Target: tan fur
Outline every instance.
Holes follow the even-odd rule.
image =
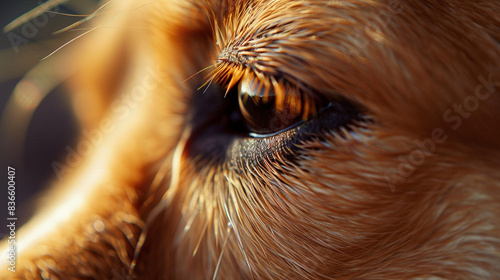
[[[120,1],[102,22],[114,17],[113,28],[101,28],[76,45],[81,72],[72,82],[77,112],[86,131],[101,130],[103,120],[113,125],[74,172],[65,175],[51,204],[19,232],[19,242],[40,229],[43,220],[50,221],[50,231],[19,252],[16,275],[2,269],[1,278],[52,279],[324,279],[500,279],[500,185],[499,148],[500,98],[496,89],[500,75],[500,1],[281,1],[157,1]],[[196,89],[208,79],[232,85],[243,65],[265,77],[280,76],[296,86],[330,97],[343,96],[362,108],[366,118],[349,127],[300,143],[300,149],[279,150],[281,138],[263,139],[244,138],[237,140],[250,145],[262,145],[266,140],[270,153],[238,158],[239,150],[228,144],[228,156],[223,162],[190,155],[200,120],[191,120],[190,104],[203,93]],[[475,95],[479,85],[482,93],[495,90],[459,123],[444,119],[445,112]],[[134,90],[144,86],[146,79],[154,85],[140,98],[133,98]],[[426,153],[415,142],[432,140],[436,149]],[[77,196],[81,201],[63,208],[56,208]],[[418,154],[425,158],[417,164],[405,163]],[[210,65],[216,66],[198,75],[192,75]],[[66,212],[67,216],[56,220],[56,213]]]

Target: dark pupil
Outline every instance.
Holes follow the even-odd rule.
[[[277,108],[275,91],[255,83],[255,79],[250,82],[244,80],[240,82],[239,89],[239,106],[246,123],[248,130],[257,134],[270,134],[278,132],[287,128],[300,121],[302,118],[301,114],[290,110],[290,106],[285,103],[280,110]]]

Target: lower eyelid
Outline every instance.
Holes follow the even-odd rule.
[[[314,116],[282,131],[271,134],[261,135],[254,135],[257,137],[242,137],[234,139],[228,149],[226,160],[231,168],[242,169],[269,163],[269,161],[281,161],[285,159],[288,162],[294,162],[298,159],[299,151],[305,147],[301,144],[313,139],[316,140],[338,131],[346,129],[350,131],[352,126],[358,126],[365,122],[358,108],[349,102],[338,101],[330,103],[322,109]]]

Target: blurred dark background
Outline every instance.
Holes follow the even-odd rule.
[[[52,167],[53,162],[65,156],[65,147],[74,145],[79,132],[64,86],[59,85],[46,96],[34,110],[32,118],[25,122],[28,128],[24,139],[13,138],[15,128],[0,130],[0,206],[0,218],[5,224],[8,213],[7,201],[7,167],[12,166],[16,168],[16,214],[18,227],[25,222],[34,214],[36,203],[43,190],[51,181],[56,180],[56,175]],[[0,117],[5,110],[6,105],[15,87],[26,73],[35,66],[46,56],[71,39],[82,33],[86,29],[74,30],[55,35],[53,33],[81,19],[81,17],[72,17],[51,13],[46,22],[38,21],[38,26],[31,24],[37,29],[30,29],[22,25],[6,33],[1,31],[0,38]],[[0,28],[2,29],[18,17],[45,2],[40,0],[0,1]],[[95,10],[100,2],[96,0],[72,0],[51,10],[56,12],[77,15],[88,14]],[[12,143],[22,143],[22,153],[17,155],[10,152]],[[7,235],[7,229],[4,225],[0,230],[0,239]],[[2,120],[8,123],[15,122],[15,118]]]

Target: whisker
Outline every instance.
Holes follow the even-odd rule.
[[[68,42],[64,44],[55,50],[45,57],[40,60],[42,61],[53,55],[53,54],[57,52],[61,49],[78,39],[99,28],[104,25],[117,19],[132,12],[137,10],[154,2],[158,0],[154,0],[139,6],[127,12],[125,12],[102,23],[91,29],[90,30],[79,35]]]
[[[37,17],[41,14],[53,8],[63,4],[69,1],[70,0],[50,0],[41,4],[29,11],[20,16],[4,27],[3,30],[4,33],[7,33],[11,31],[25,23]]]
[[[208,84],[207,88],[211,82],[212,82],[213,78],[212,76],[211,78],[206,80],[201,86],[197,88],[198,91],[202,88]],[[205,89],[204,93],[206,91]]]
[[[212,67],[214,67],[217,65],[213,64],[211,65],[210,65],[204,68],[192,75],[186,79],[185,78],[184,83],[186,82],[195,76],[208,69]]]
[[[222,249],[221,248],[221,253],[217,262],[216,266],[212,280],[215,280],[217,276],[219,270],[223,255],[225,251],[227,243],[228,242],[232,227],[232,223],[228,222],[228,226],[226,238],[225,238]]]
[[[69,17],[87,17],[93,14],[94,12],[90,14],[81,15],[79,14],[72,14],[59,12],[53,11],[46,11],[46,13]],[[104,13],[100,13],[99,15],[109,14],[109,12],[102,12]]]
[[[69,32],[87,31],[93,28],[90,27],[83,27],[79,28],[76,28],[66,31]],[[144,27],[134,26],[126,26],[126,27],[128,30],[133,29],[141,29],[145,31],[148,29]],[[108,26],[104,27],[101,27],[101,29],[115,29],[124,28],[124,26]]]
[[[91,19],[96,15],[94,14],[85,18],[70,25],[52,33],[52,35],[57,35],[72,29],[77,26],[78,26]]]
[[[246,264],[251,274],[252,273],[253,275],[253,271],[251,265],[250,267],[250,262],[247,255],[240,236],[238,233],[239,231],[236,223],[231,222],[234,228],[235,237],[237,242],[237,244],[244,258]],[[233,203],[240,203],[234,190],[238,183],[234,182],[234,180],[229,178],[225,173],[224,176],[228,183],[232,187],[228,188],[229,197],[230,196]],[[238,215],[237,209],[235,215],[238,216],[239,214]],[[231,219],[227,218],[231,221],[233,220],[231,217]]]
[[[207,86],[203,92],[204,95],[210,86],[213,80],[214,79],[210,79],[210,80]]]
[[[51,34],[56,35],[62,33],[71,29],[88,21],[96,16],[101,14],[103,13],[98,13],[100,10],[107,6],[112,2],[110,0],[102,5],[92,13],[87,16],[81,20],[76,22],[72,24],[53,33]]]
[[[55,50],[40,60],[41,61],[45,60],[50,57],[57,52],[74,41],[82,37],[87,34],[96,29],[97,28],[92,28],[92,29],[82,34],[81,34],[67,42],[61,46],[59,47]]]
[[[196,254],[198,250],[202,240],[205,235],[206,231],[208,227],[208,223],[206,221],[203,227],[202,231],[196,245],[192,256],[194,257]]]

